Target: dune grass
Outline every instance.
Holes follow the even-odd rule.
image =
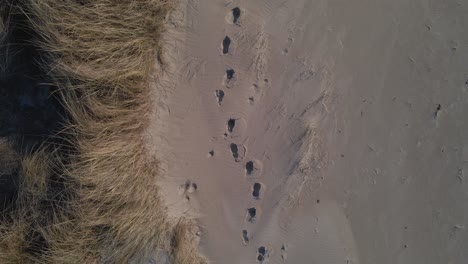
[[[44,150],[29,154],[21,155],[15,151],[12,143],[4,139],[0,140],[0,160],[2,168],[0,170],[2,178],[6,175],[14,175],[17,177],[21,175],[18,179],[18,189],[17,196],[12,204],[7,209],[2,212],[2,217],[0,227],[0,263],[34,263],[39,259],[34,256],[38,253],[34,251],[36,241],[34,239],[36,232],[34,226],[38,226],[44,213],[41,209],[41,203],[47,195],[47,179],[49,175],[48,155]]]
[[[41,52],[40,61],[36,61],[47,75],[47,80],[57,89],[54,94],[65,109],[61,129],[52,136],[60,141],[48,141],[30,153],[9,154],[11,164],[3,167],[17,168],[19,178],[18,195],[13,212],[3,213],[9,218],[0,223],[0,263],[151,263],[160,252],[167,252],[172,263],[206,263],[205,259],[197,253],[193,223],[184,219],[176,222],[168,217],[155,182],[159,175],[158,162],[146,149],[144,137],[152,107],[150,84],[157,76],[157,66],[163,56],[159,41],[163,31],[165,18],[173,7],[173,1],[163,0],[116,1],[108,0],[24,0],[1,7],[9,15],[21,12],[27,19],[26,25],[35,33],[30,42]],[[0,151],[12,151],[8,143],[0,141]]]

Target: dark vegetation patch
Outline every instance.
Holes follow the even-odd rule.
[[[3,28],[0,39],[0,175],[0,231],[2,236],[17,232],[11,239],[23,241],[22,250],[25,258],[30,258],[38,259],[40,254],[48,252],[48,244],[40,229],[54,221],[55,214],[54,210],[63,208],[72,195],[73,191],[66,188],[62,177],[52,171],[46,171],[46,153],[42,151],[47,145],[49,149],[61,149],[61,153],[66,153],[71,150],[71,146],[67,146],[65,136],[57,136],[64,128],[67,118],[57,93],[58,87],[53,82],[43,66],[48,60],[43,51],[36,43],[42,40],[41,36],[31,28],[30,19],[34,19],[33,15],[20,6],[20,0],[13,3],[0,3],[0,9]],[[11,257],[0,251],[0,260],[7,261],[12,261]],[[60,157],[60,164],[66,164],[67,160],[65,154]],[[48,180],[39,186],[37,182],[40,178]],[[5,230],[6,225],[14,226],[11,230]]]

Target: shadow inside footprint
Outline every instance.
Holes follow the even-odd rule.
[[[434,118],[436,119],[437,118],[439,113],[441,110],[441,104],[437,104],[437,107],[435,112],[434,113]]]
[[[227,124],[227,128],[229,133],[232,133],[235,125],[236,120],[231,118],[231,119],[228,120]]]
[[[266,248],[264,246],[260,246],[257,251],[258,255],[257,253],[257,261],[261,261],[260,262],[265,260],[265,256],[267,252]]]
[[[288,259],[287,258],[287,253],[288,245],[284,244],[283,244],[281,248],[281,258],[284,260]]]
[[[238,152],[238,148],[237,144],[233,143],[231,143],[230,146],[231,151],[234,158],[237,159],[239,156]]]
[[[248,221],[250,222],[254,222],[256,215],[257,211],[255,207],[251,207],[253,208],[249,208],[247,209],[248,215]]]
[[[242,236],[244,244],[247,244],[249,241],[248,235],[248,231],[244,229],[243,231],[242,229]]]
[[[239,18],[241,13],[241,10],[237,7],[236,7],[232,9],[233,21],[234,24],[237,24]]]
[[[227,69],[226,72],[226,77],[228,81],[229,82],[233,77],[235,73],[236,72],[232,69]]]
[[[229,52],[229,48],[231,43],[231,39],[227,36],[223,39],[222,46],[223,46],[222,50],[223,54],[227,54]]]
[[[184,185],[184,192],[192,193],[193,192],[197,190],[198,189],[198,185],[195,183],[189,180],[187,180]]]
[[[253,171],[254,167],[253,161],[248,161],[245,166],[247,174],[247,175],[251,175]]]
[[[223,90],[216,90],[215,93],[216,96],[218,101],[218,104],[221,105],[221,103],[223,100],[225,95]]]
[[[260,197],[261,184],[256,182],[255,184],[254,182],[252,194],[254,198],[259,199]]]

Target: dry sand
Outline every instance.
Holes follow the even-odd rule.
[[[196,218],[200,226],[200,250],[214,263],[257,263],[260,258],[266,263],[371,264],[377,263],[438,264],[462,264],[468,262],[468,210],[468,122],[466,118],[468,93],[468,2],[455,0],[265,0],[247,1],[181,0],[180,6],[171,17],[165,42],[167,66],[159,83],[151,134],[151,144],[158,146],[166,176],[161,185],[172,215]],[[240,18],[233,24],[232,9],[240,8]]]

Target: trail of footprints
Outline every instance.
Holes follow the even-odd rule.
[[[248,160],[245,164],[245,171],[246,179],[253,182],[251,189],[252,198],[254,202],[261,199],[265,188],[264,188],[262,183],[255,181],[254,172],[257,169],[254,161]],[[198,190],[197,184],[189,180],[187,180],[184,184],[180,185],[179,193],[184,196],[186,201],[190,201],[190,194]],[[241,162],[245,155],[246,150],[244,146],[234,143],[230,143],[229,146],[232,156],[235,162]],[[269,259],[270,249],[262,245],[257,248],[255,258],[258,262],[263,263]],[[246,209],[246,222],[249,224],[254,224],[258,216],[258,208],[254,206]],[[236,72],[233,68],[228,68],[225,73],[226,87],[230,88],[235,77]],[[222,42],[221,51],[223,55],[229,54],[232,40],[229,36],[225,36]],[[226,125],[227,131],[224,135],[227,138],[229,134],[233,133],[236,127],[236,118],[229,118]],[[239,20],[242,12],[240,8],[236,7],[231,10],[232,14],[232,23],[239,26]],[[247,229],[243,229],[241,232],[242,236],[242,243],[246,246],[250,243],[251,237]],[[221,89],[215,91],[215,96],[220,107],[225,97],[225,92]],[[284,261],[286,255],[286,247],[284,244],[281,249],[281,256]],[[208,157],[212,157],[216,154],[213,149],[208,152]],[[252,105],[254,101],[254,97],[249,97],[248,102]],[[253,88],[257,88],[256,84]]]
[[[264,187],[262,183],[255,181],[254,172],[256,169],[255,163],[252,159],[245,162],[245,170],[246,180],[253,181],[251,189],[251,194],[253,202],[259,200],[263,197]],[[244,146],[234,143],[230,143],[229,146],[232,156],[235,162],[240,162],[243,160],[246,151]],[[261,245],[257,248],[256,259],[257,261],[262,263],[268,260],[270,251],[267,247]],[[249,224],[254,224],[258,216],[258,208],[254,206],[246,209],[246,222]],[[236,71],[232,68],[228,68],[225,73],[225,83],[227,88],[230,88],[235,78]],[[232,41],[229,36],[225,36],[222,41],[221,48],[222,55],[226,55],[229,54]],[[227,132],[223,135],[226,137],[232,133],[233,133],[236,128],[236,118],[229,118],[226,124],[226,128]],[[241,18],[242,12],[238,6],[229,11],[232,12],[232,23],[235,25],[239,25],[239,19]],[[251,237],[247,229],[243,229],[241,232],[242,242],[244,245],[248,245],[251,239]],[[216,95],[218,105],[221,106],[226,94],[222,89],[215,90],[215,97]],[[254,101],[254,97],[249,97],[248,100],[251,105]],[[214,150],[210,150],[209,154],[210,158],[214,156]],[[283,245],[282,251],[284,251],[284,247]]]

